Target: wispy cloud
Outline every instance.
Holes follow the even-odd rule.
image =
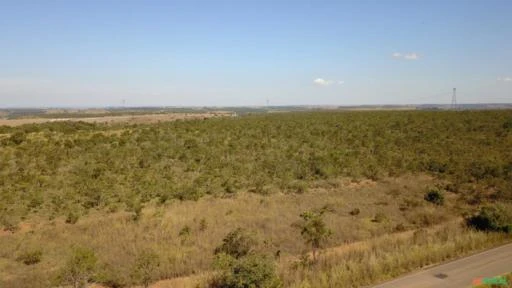
[[[344,84],[344,81],[340,80],[334,81],[336,80],[326,80],[322,78],[317,78],[313,80],[313,82],[314,84],[320,86],[326,86],[333,85],[335,84],[340,85]]]
[[[417,60],[421,58],[420,54],[415,52],[404,53],[398,52],[393,52],[391,56],[396,59],[411,60]]]
[[[512,82],[512,77],[510,76],[506,76],[502,77],[498,77],[497,80],[497,81],[506,82]]]

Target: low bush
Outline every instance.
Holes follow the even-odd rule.
[[[352,210],[349,212],[350,215],[355,216],[359,214],[360,214],[360,209],[358,208],[356,208]]]
[[[69,224],[76,224],[78,222],[79,218],[79,217],[78,213],[74,212],[69,212],[66,218],[65,222]]]
[[[209,284],[209,287],[214,288],[275,288],[282,287],[281,282],[276,273],[276,269],[275,264],[271,258],[262,255],[252,254],[233,261],[228,265],[223,273],[218,276],[213,278]]]
[[[137,283],[142,284],[145,288],[149,287],[149,285],[155,278],[155,270],[159,267],[160,263],[159,256],[155,253],[151,251],[145,251],[136,258],[135,265],[132,272],[132,276]]]
[[[217,247],[214,252],[216,254],[224,253],[236,259],[238,259],[247,255],[252,251],[255,244],[255,240],[242,228],[238,228],[233,231],[227,234],[223,240],[223,244]]]
[[[41,262],[42,256],[43,254],[41,250],[37,249],[35,250],[29,250],[22,253],[18,256],[16,260],[25,264],[26,265],[33,265],[38,263]]]
[[[76,247],[72,252],[72,253],[67,260],[65,265],[61,271],[60,275],[60,279],[63,284],[70,284],[74,288],[81,288],[86,287],[87,283],[89,282],[96,272],[97,258],[93,250],[86,248],[80,247]]]
[[[444,204],[444,196],[442,192],[440,190],[436,189],[431,189],[425,194],[424,199],[429,202],[440,206]]]
[[[483,207],[474,215],[467,218],[466,222],[468,226],[478,230],[489,231],[496,231],[501,232],[512,233],[512,211],[510,207],[506,207],[502,205],[495,205],[491,206],[487,206]]]
[[[383,213],[382,212],[378,212],[378,214],[377,212],[372,220],[372,222],[378,223],[382,223],[388,221],[388,217]]]

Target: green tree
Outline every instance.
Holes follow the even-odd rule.
[[[300,214],[302,221],[298,226],[300,228],[302,237],[303,237],[307,245],[311,245],[313,256],[313,261],[316,261],[316,255],[317,249],[321,248],[321,245],[332,235],[332,231],[327,227],[323,218],[324,215],[327,210],[326,209],[322,209],[318,211],[307,211]]]
[[[155,271],[160,265],[159,256],[155,253],[151,251],[145,251],[137,257],[133,269],[132,277],[146,288],[150,286],[149,285],[155,278]]]

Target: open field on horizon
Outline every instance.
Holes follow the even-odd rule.
[[[121,123],[132,124],[147,124],[180,120],[205,119],[216,117],[229,117],[233,115],[233,112],[219,111],[214,112],[194,113],[172,113],[123,115],[112,116],[107,114],[105,115],[95,115],[92,117],[85,114],[75,117],[72,113],[68,115],[63,115],[59,118],[52,118],[48,116],[53,114],[48,114],[43,118],[31,118],[5,119],[0,119],[0,126],[19,126],[27,124],[39,124],[57,122],[80,122],[106,124],[117,124]],[[66,116],[71,118],[62,118]]]
[[[252,253],[271,257],[283,287],[351,287],[371,284],[431,264],[511,240],[509,233],[477,231],[467,228],[462,220],[485,206],[498,204],[511,211],[512,203],[512,110],[497,111],[335,111],[276,113],[155,123],[91,123],[67,121],[0,128],[0,287],[53,287],[67,283],[62,276],[76,247],[85,247],[95,255],[95,270],[85,280],[110,287],[126,287],[143,284],[139,274],[141,257],[150,250],[158,261],[148,274],[151,281],[166,285],[166,279],[213,273],[216,269],[214,251],[230,232],[242,226],[254,241]],[[320,218],[332,233],[322,243],[318,263],[307,260],[312,247],[305,242],[299,229],[304,211],[326,211]],[[28,255],[39,259],[34,263],[26,260]]]

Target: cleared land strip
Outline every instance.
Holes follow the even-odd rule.
[[[471,287],[473,280],[480,277],[491,277],[507,273],[512,271],[512,243],[467,257],[434,267],[374,286],[372,288],[396,288],[405,287],[412,288],[435,287]]]
[[[197,113],[177,113],[155,114],[133,115],[111,116],[70,118],[33,118],[11,119],[0,119],[0,125],[13,126],[17,126],[27,124],[37,124],[50,122],[73,121],[81,121],[91,123],[152,123],[170,121],[192,119],[201,119],[217,117],[233,116],[233,112],[222,111],[217,112]]]

